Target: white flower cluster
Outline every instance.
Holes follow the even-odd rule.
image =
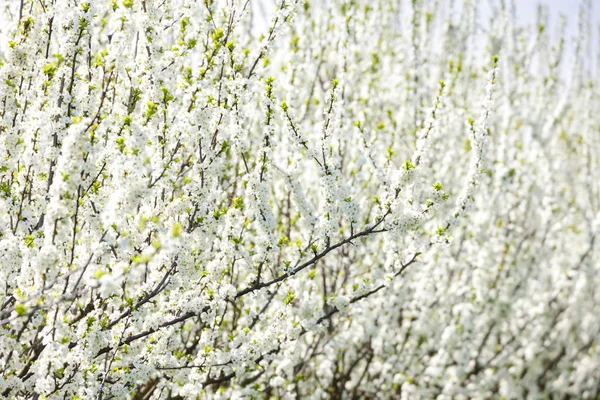
[[[479,18],[478,1],[465,1],[459,14],[452,0],[374,1],[318,1],[278,0],[266,27],[257,26],[258,13],[268,11],[247,0],[52,0],[1,0],[0,67],[0,397],[9,399],[382,398],[393,399],[598,398],[600,362],[600,238],[600,119],[599,74],[588,71],[590,0],[582,1],[574,64],[568,65],[563,42],[549,33],[547,11],[541,6],[537,26],[517,26],[510,1],[491,2],[495,17],[488,25]]]

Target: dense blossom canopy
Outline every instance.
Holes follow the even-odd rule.
[[[565,39],[546,28],[547,11],[541,7],[537,26],[517,27],[510,0],[496,3],[491,22],[480,19],[476,0],[455,8],[452,1],[278,0],[268,26],[257,24],[261,7],[247,0],[4,0],[0,76],[0,397],[13,399],[380,398],[430,399],[505,398],[594,398],[600,394],[600,254],[596,238],[600,231],[600,107],[598,75],[589,71],[590,47],[589,1],[583,1],[573,64],[564,62]]]

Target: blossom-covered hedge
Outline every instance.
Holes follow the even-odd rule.
[[[260,6],[248,0],[11,0],[3,2],[4,23],[0,78],[0,397],[13,399],[354,398],[456,399],[481,398],[599,398],[600,388],[600,258],[597,236],[600,232],[600,111],[598,74],[590,72],[590,1],[583,1],[573,64],[564,62],[565,39],[548,31],[546,10],[541,7],[537,26],[516,26],[511,0],[496,3],[491,21],[481,19],[476,0],[457,7],[450,1],[278,0],[268,26],[258,25]]]

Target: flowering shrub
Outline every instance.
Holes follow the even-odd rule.
[[[22,0],[3,4],[9,34],[0,67],[0,395],[10,399],[353,398],[598,398],[600,390],[599,250],[595,242],[600,229],[600,130],[598,85],[586,68],[589,32],[584,1],[574,64],[567,79],[561,79],[564,41],[553,41],[545,26],[543,8],[537,27],[516,27],[510,7],[499,7],[483,32],[474,2],[467,2],[458,15],[447,1],[315,1],[279,0],[269,26],[257,35],[255,8],[246,0],[114,0],[110,1]]]

